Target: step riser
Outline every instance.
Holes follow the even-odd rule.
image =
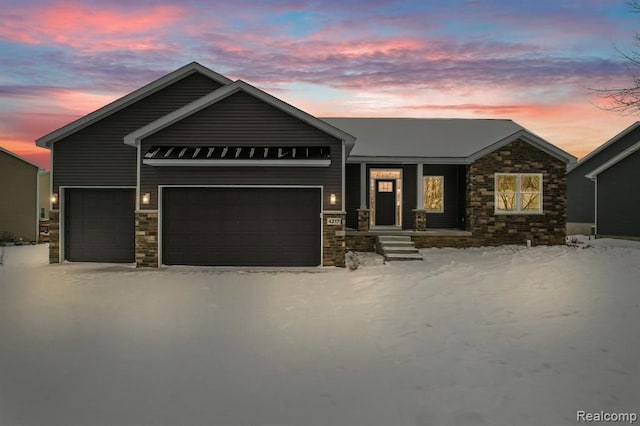
[[[400,236],[377,236],[376,247],[378,253],[382,254],[387,261],[408,261],[423,260],[422,256],[416,248],[410,237]]]
[[[417,248],[413,247],[402,248],[390,247],[384,247],[382,248],[382,252],[383,254],[392,253],[420,253],[420,252]]]
[[[380,236],[379,238],[378,236],[378,241],[383,242],[407,242],[411,243],[412,241],[410,237],[390,237]]]

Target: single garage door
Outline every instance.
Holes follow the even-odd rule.
[[[165,188],[163,192],[162,209],[162,249],[163,263],[169,265],[270,266],[315,266],[321,263],[321,189],[307,188]]]
[[[66,189],[64,194],[65,220],[65,258],[70,261],[105,262],[135,262],[135,189]]]

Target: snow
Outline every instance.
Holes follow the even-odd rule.
[[[576,412],[640,412],[640,242],[579,238],[581,247],[519,247],[421,250],[426,261],[386,263],[374,253],[360,253],[360,269],[318,268],[282,269],[169,267],[158,270],[134,268],[128,265],[78,264],[47,265],[47,246],[5,247],[5,263],[0,268],[0,424],[41,425],[164,424],[173,425],[576,425]]]

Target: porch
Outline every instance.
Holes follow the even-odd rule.
[[[414,243],[416,248],[427,248],[436,247],[440,248],[449,247],[464,247],[481,246],[481,241],[473,237],[472,232],[463,230],[453,229],[429,229],[420,231],[404,229],[404,230],[397,227],[375,227],[368,230],[361,231],[351,228],[347,228],[345,234],[345,240],[346,248],[357,251],[374,252],[376,245],[376,238],[379,236],[391,235],[396,236],[409,236]]]

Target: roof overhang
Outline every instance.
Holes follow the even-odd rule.
[[[415,164],[419,163],[426,164],[459,164],[464,165],[472,163],[465,158],[449,157],[396,157],[386,156],[382,157],[362,156],[353,156],[348,158],[347,163],[357,163],[380,164],[398,163],[405,164]]]
[[[222,87],[199,99],[156,120],[125,136],[124,143],[133,146],[138,146],[141,140],[206,108],[238,92],[245,92],[286,113],[322,131],[343,141],[349,150],[355,144],[355,137],[271,95],[241,80],[238,80],[230,84]]]
[[[417,163],[430,164],[459,164],[463,165],[470,164],[492,152],[497,150],[517,140],[521,140],[532,145],[546,153],[562,161],[567,164],[573,164],[577,158],[570,154],[550,143],[530,132],[526,130],[520,130],[466,157],[404,157],[382,156],[378,157],[352,156],[348,158],[347,163],[396,163],[413,164]]]
[[[52,144],[116,112],[121,110],[134,103],[194,73],[200,73],[223,85],[232,84],[232,80],[207,68],[196,62],[192,62],[138,89],[83,117],[36,140],[36,145],[45,148],[51,148]]]
[[[567,173],[583,165],[591,159],[607,148],[626,136],[630,133],[637,129],[640,125],[640,121],[638,121],[628,127],[601,145],[574,164],[573,164],[568,168]]]
[[[468,156],[467,159],[471,163],[481,158],[490,153],[518,140],[521,140],[532,145],[537,148],[553,157],[557,158],[567,164],[572,164],[577,161],[576,157],[559,148],[534,134],[528,131],[523,129],[512,134]]]
[[[8,150],[1,147],[0,148],[0,152],[3,152],[12,157],[38,169],[39,173],[40,171],[44,171],[46,170],[42,168],[36,164],[31,162],[32,161],[27,160],[12,152]]]
[[[593,180],[598,175],[608,169],[637,151],[640,151],[640,140],[633,145],[612,158],[611,159],[592,171],[586,174],[585,177]]]

